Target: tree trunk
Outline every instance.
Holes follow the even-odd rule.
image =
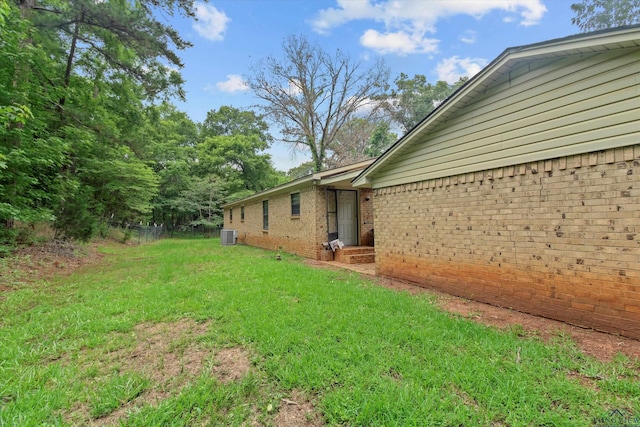
[[[70,78],[74,60],[75,53],[79,32],[79,24],[84,18],[84,13],[82,11],[79,22],[74,23],[74,32],[72,37],[70,51],[67,59],[67,63],[64,76],[63,85],[65,92],[68,87],[70,83]],[[59,100],[59,105],[58,107],[61,115],[66,99],[66,95],[62,95],[64,96]]]

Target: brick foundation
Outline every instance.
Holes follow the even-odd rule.
[[[640,339],[640,161],[640,145],[450,177],[375,190],[376,269],[378,274],[410,280],[452,294],[605,331]]]

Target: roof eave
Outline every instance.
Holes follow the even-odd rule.
[[[531,60],[541,56],[553,56],[562,52],[573,51],[577,53],[599,46],[604,50],[615,48],[626,42],[636,39],[640,39],[638,32],[640,25],[629,26],[570,36],[523,46],[507,48],[489,64],[451,95],[420,122],[405,134],[372,164],[360,173],[352,183],[354,187],[371,186],[373,174],[383,166],[411,141],[415,135],[420,134],[453,106],[462,99],[470,95],[491,76],[498,73],[503,69],[513,66],[517,62],[524,60]],[[628,36],[636,33],[635,37]]]
[[[373,163],[375,159],[370,159],[360,162],[333,169],[323,171],[314,173],[282,185],[256,193],[250,196],[221,205],[223,209],[228,207],[240,205],[256,200],[261,200],[271,196],[295,191],[311,185],[333,185],[350,183],[353,179],[360,174],[363,169]]]
[[[297,189],[306,187],[311,182],[320,180],[316,173],[304,177],[276,187],[253,194],[247,197],[223,204],[222,209],[229,207],[244,204],[253,200],[254,199],[264,199],[271,195],[284,193],[294,191]]]

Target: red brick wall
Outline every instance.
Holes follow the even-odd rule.
[[[378,274],[411,280],[435,289],[481,301],[640,339],[640,168],[640,146],[624,148],[497,169],[375,190],[375,220],[376,266]]]

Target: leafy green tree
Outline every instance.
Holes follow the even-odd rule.
[[[201,170],[205,170],[210,174],[214,174],[222,178],[227,184],[229,197],[234,199],[275,186],[282,182],[285,175],[274,170],[269,154],[261,154],[263,150],[267,148],[267,144],[256,135],[234,134],[236,135],[209,137],[200,146],[200,164]]]
[[[153,221],[159,224],[164,224],[177,227],[188,223],[193,220],[196,211],[185,205],[182,201],[182,194],[192,186],[192,181],[196,179],[194,167],[197,161],[197,142],[200,138],[197,124],[192,121],[185,113],[177,110],[175,106],[166,103],[156,106],[150,106],[145,113],[146,120],[141,133],[141,138],[144,142],[144,152],[143,159],[151,165],[159,179],[158,193],[154,200]]]
[[[226,193],[229,199],[236,199],[274,186],[284,182],[285,178],[284,174],[275,170],[271,161],[270,155],[265,153],[273,138],[268,132],[268,126],[262,116],[250,111],[242,110],[232,107],[224,106],[217,110],[209,111],[205,120],[200,126],[202,142],[198,146],[198,164],[196,170],[199,176],[217,175],[226,184]]]
[[[583,0],[579,2],[572,4],[571,8],[575,15],[572,19],[572,23],[580,28],[580,32],[586,32],[640,23],[640,0]]]
[[[140,219],[151,212],[152,208],[151,201],[157,192],[158,184],[158,177],[151,168],[131,154],[125,146],[119,149],[87,160],[80,174],[84,184],[93,189],[93,212],[99,217],[112,217],[117,220]]]
[[[330,148],[331,150],[331,156],[327,158],[326,165],[329,168],[333,168],[346,165],[351,164],[377,156],[397,137],[389,131],[390,126],[386,121],[379,119],[366,119],[357,117],[348,121],[341,129]]]
[[[177,161],[166,164],[161,171],[158,172],[159,180],[159,189],[158,194],[154,200],[154,206],[153,219],[156,223],[169,225],[176,227],[189,223],[192,219],[194,212],[192,209],[185,209],[185,205],[182,201],[182,194],[190,188],[194,179],[199,179],[193,173],[192,169],[187,162],[181,161]]]
[[[366,117],[375,113],[379,105],[373,100],[386,90],[389,72],[383,62],[379,61],[369,68],[363,69],[362,64],[354,61],[339,49],[333,56],[326,52],[317,44],[310,42],[305,36],[290,36],[283,42],[284,58],[280,59],[270,56],[257,63],[252,69],[249,85],[256,96],[265,102],[260,107],[267,117],[280,127],[283,141],[291,144],[295,147],[304,147],[310,150],[316,172],[324,167],[327,154],[343,126],[351,119],[357,116]]]
[[[252,111],[239,109],[231,106],[223,106],[216,110],[210,110],[207,114],[205,119],[200,126],[201,137],[230,136],[240,134],[248,136],[253,135],[257,136],[260,140],[266,143],[266,149],[273,142],[273,138],[269,132],[269,128],[263,116],[259,115]]]
[[[386,94],[378,98],[382,101],[383,108],[389,113],[392,120],[400,125],[403,131],[407,132],[415,126],[458,88],[466,82],[468,78],[462,78],[454,84],[450,85],[444,81],[438,81],[435,85],[428,83],[424,75],[416,75],[412,78],[402,72],[395,80],[396,88],[392,89],[389,94]]]
[[[391,132],[389,123],[384,122],[377,125],[370,137],[368,146],[364,153],[371,158],[379,156],[396,141],[398,137],[395,133]]]
[[[17,235],[16,225],[53,219],[53,207],[64,189],[59,171],[67,162],[68,142],[48,129],[48,123],[56,117],[49,107],[56,93],[49,85],[41,84],[42,80],[52,78],[57,64],[44,50],[33,47],[30,43],[34,30],[30,22],[22,17],[20,9],[13,4],[3,3],[1,9],[3,18],[0,24],[0,226],[0,245],[13,243]]]
[[[210,175],[204,178],[198,177],[193,177],[189,187],[181,191],[180,196],[176,200],[176,208],[184,212],[188,212],[192,213],[191,219],[189,223],[190,226],[217,227],[223,225],[222,206],[227,198],[226,189],[224,184],[216,175]]]
[[[93,217],[95,224],[108,218],[121,222],[144,219],[151,213],[150,202],[157,192],[158,181],[153,169],[147,165],[141,157],[145,151],[141,133],[144,122],[144,100],[138,85],[126,78],[114,82],[94,94],[91,89],[94,82],[82,76],[74,76],[73,83],[75,96],[68,97],[62,122],[66,122],[72,116],[76,122],[73,126],[71,122],[58,128],[52,125],[52,131],[61,136],[69,145],[66,161],[60,171],[66,189],[53,211],[57,218],[56,225],[58,234],[67,237],[80,238],[75,229],[89,230],[86,218]],[[76,219],[83,223],[73,226]],[[91,234],[84,234],[82,238],[89,238]],[[83,214],[78,210],[87,210]]]
[[[97,220],[91,211],[90,200],[91,196],[89,187],[81,187],[76,189],[74,196],[76,196],[63,201],[60,205],[54,223],[54,228],[56,231],[55,237],[58,238],[64,237],[84,241],[89,240],[93,235],[97,226]]]
[[[292,180],[297,179],[313,174],[315,167],[314,163],[311,161],[305,162],[300,165],[290,169],[287,173],[287,177]]]
[[[159,97],[182,96],[182,79],[176,69],[183,65],[175,52],[189,46],[174,29],[157,19],[163,13],[193,16],[194,0],[142,0],[138,2],[78,0],[62,2],[55,0],[17,0],[10,3],[0,2],[0,161],[0,220],[4,226],[0,231],[0,244],[10,242],[14,224],[54,219],[60,235],[77,238],[88,238],[97,219],[112,214],[122,218],[149,215],[151,200],[157,192],[160,167],[147,165],[156,146],[149,147],[150,140],[141,132],[147,119],[145,108]],[[195,151],[195,135],[190,143]],[[198,130],[192,125],[194,136]]]
[[[69,88],[73,75],[79,72],[95,79],[118,79],[121,73],[136,81],[150,99],[160,94],[172,94],[183,97],[182,78],[178,72],[164,65],[165,61],[173,67],[181,68],[183,64],[175,51],[184,49],[190,46],[173,28],[163,23],[157,18],[159,10],[173,14],[175,9],[185,16],[193,16],[193,1],[149,0],[136,2],[118,1],[71,0],[63,2],[52,0],[31,1],[19,0],[25,15],[29,16],[43,38],[41,42],[48,41],[47,45],[64,57],[64,70],[60,80],[63,88]],[[66,102],[67,94],[63,92],[58,107],[63,108]]]

